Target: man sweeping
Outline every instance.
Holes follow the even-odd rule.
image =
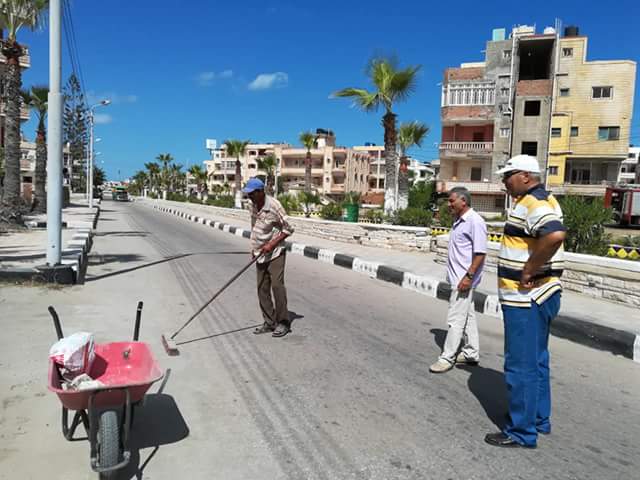
[[[284,280],[286,253],[284,239],[292,234],[294,230],[287,220],[285,210],[277,199],[265,194],[263,182],[257,178],[250,178],[243,190],[248,196],[251,201],[250,211],[252,230],[250,239],[252,255],[261,257],[257,260],[257,286],[259,302],[264,321],[263,325],[254,330],[255,334],[271,333],[275,337],[284,337],[290,330],[290,323],[287,304],[287,295]]]

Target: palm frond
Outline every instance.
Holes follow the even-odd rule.
[[[422,123],[417,121],[413,121],[406,123],[402,123],[399,128],[398,141],[402,153],[405,154],[407,150],[413,146],[417,146],[420,147],[424,138],[429,131],[429,127]]]
[[[308,131],[304,132],[299,135],[299,140],[301,143],[308,151],[315,147],[316,141],[316,135]]]

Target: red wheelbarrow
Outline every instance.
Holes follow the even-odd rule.
[[[48,389],[56,393],[62,404],[62,430],[65,438],[71,441],[78,426],[82,423],[90,443],[91,468],[98,473],[100,479],[115,478],[116,471],[126,466],[131,458],[128,443],[134,410],[142,401],[145,394],[154,382],[162,379],[163,375],[147,343],[138,341],[140,321],[143,303],[139,301],[137,310],[133,341],[96,344],[94,361],[88,375],[95,380],[99,380],[103,386],[89,390],[63,390],[62,381],[57,365],[50,359],[49,364]],[[57,313],[51,305],[48,310],[52,316],[58,339],[64,338]],[[76,411],[70,427],[68,421],[69,410]]]

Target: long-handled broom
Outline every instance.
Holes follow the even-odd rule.
[[[177,344],[174,339],[180,332],[190,324],[193,319],[194,319],[208,306],[230,285],[248,269],[252,265],[263,255],[256,256],[213,295],[211,299],[209,300],[184,323],[176,332],[171,335],[164,333],[161,337],[164,348],[168,355],[172,356],[179,355],[179,351],[177,347]]]

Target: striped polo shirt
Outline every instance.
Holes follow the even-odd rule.
[[[252,252],[257,255],[261,247],[265,245],[281,232],[287,233],[289,235],[293,234],[294,230],[288,221],[286,212],[278,200],[266,194],[264,206],[259,211],[251,202],[249,207],[252,229],[250,237],[250,241]],[[284,241],[271,252],[258,259],[258,263],[268,262],[276,258],[281,255],[285,248]]]
[[[563,248],[562,245],[554,255],[533,277],[534,287],[530,289],[521,288],[520,279],[524,266],[541,237],[556,231],[566,231],[559,202],[539,183],[513,202],[505,225],[498,262],[498,276],[499,298],[503,305],[527,308],[531,306],[531,301],[541,304],[554,293],[562,290],[560,279],[563,269]]]

